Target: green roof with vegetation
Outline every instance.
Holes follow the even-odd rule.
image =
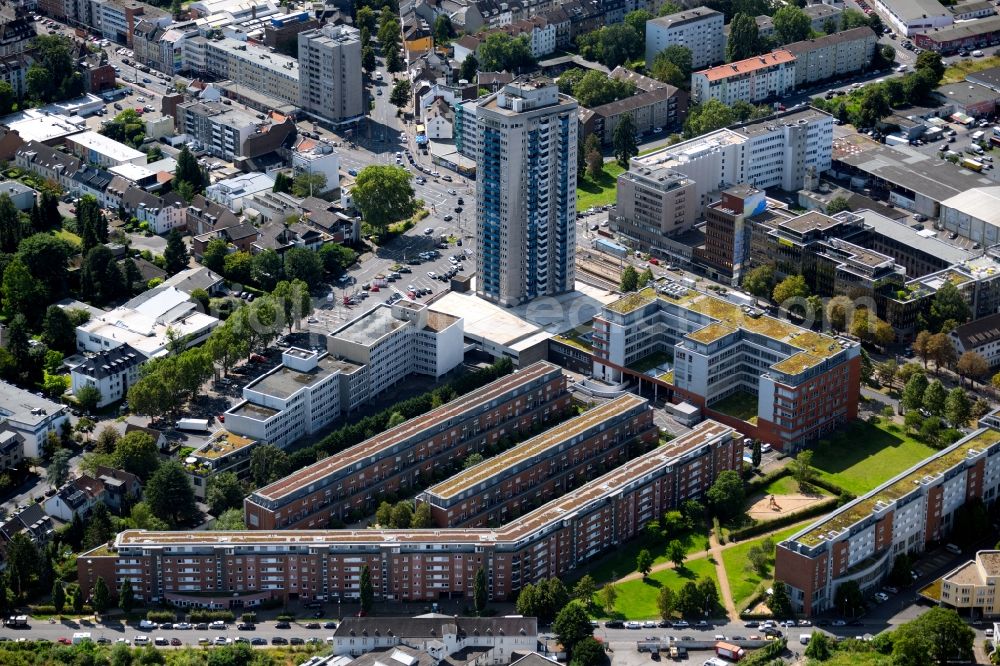
[[[924,482],[929,481],[960,463],[967,458],[970,452],[984,450],[1000,441],[1000,431],[985,429],[937,455],[926,460],[922,464],[900,478],[881,487],[856,502],[833,514],[796,539],[799,542],[808,547],[813,547],[830,537],[838,534],[870,516],[876,509],[886,506],[907,495]]]

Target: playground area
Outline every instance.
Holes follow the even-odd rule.
[[[819,493],[792,493],[777,495],[766,495],[752,504],[747,511],[749,517],[758,521],[769,521],[804,510],[822,501],[829,496]]]

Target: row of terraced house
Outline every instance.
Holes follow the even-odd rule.
[[[416,601],[472,597],[476,575],[481,568],[487,575],[488,593],[493,600],[512,599],[525,584],[563,575],[639,534],[646,523],[689,498],[701,497],[721,471],[739,468],[742,440],[733,428],[707,420],[689,432],[497,528],[286,530],[265,529],[240,532],[154,532],[127,530],[118,535],[112,545],[95,548],[77,558],[79,582],[87,593],[100,575],[114,591],[128,578],[138,598],[148,602],[169,601],[178,605],[229,608],[253,606],[269,599],[358,599],[363,567],[369,568],[377,601]],[[319,485],[318,471],[329,474],[324,467],[305,478],[296,473],[284,483]],[[550,365],[538,364],[530,382],[553,382]],[[364,468],[375,471],[378,457],[358,460]],[[448,421],[448,415],[438,414],[431,422]],[[423,429],[431,425],[413,418]]]

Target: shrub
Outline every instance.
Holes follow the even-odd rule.
[[[149,610],[146,619],[152,622],[160,623],[169,622],[173,623],[176,619],[176,616],[174,612],[166,610]]]

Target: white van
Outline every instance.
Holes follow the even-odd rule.
[[[811,634],[800,634],[799,637],[799,641],[802,645],[806,645],[808,644],[811,637]]]
[[[139,646],[145,646],[150,644],[150,638],[145,635],[140,635],[135,637],[134,641],[134,645]]]

